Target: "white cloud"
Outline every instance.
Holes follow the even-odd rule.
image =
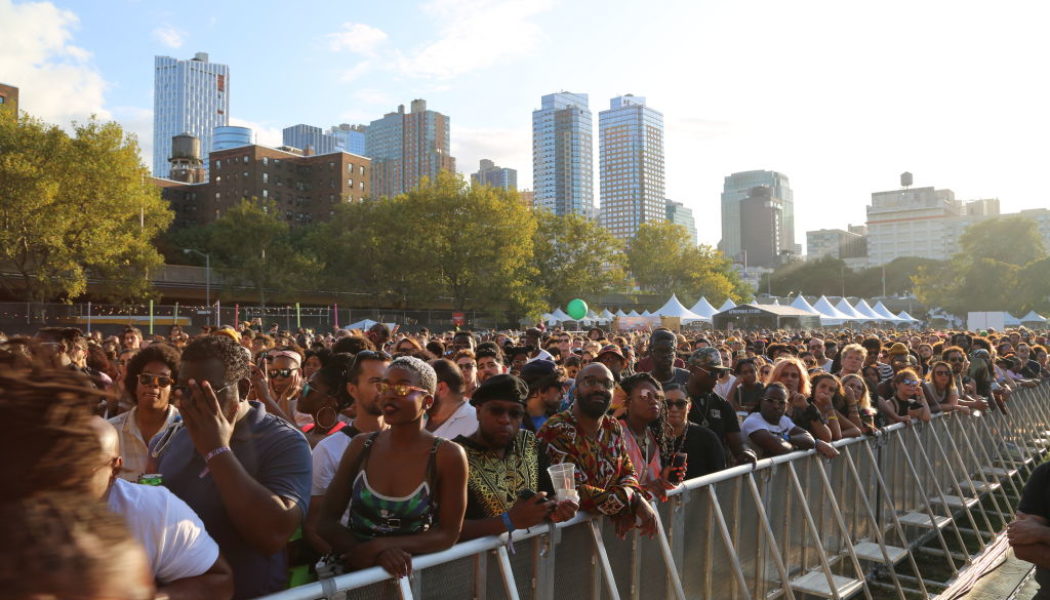
[[[356,101],[365,104],[387,106],[394,102],[393,98],[389,93],[373,88],[365,88],[354,92],[353,97]]]
[[[187,33],[170,25],[166,25],[153,30],[152,34],[155,39],[166,46],[173,48],[180,48],[183,44]]]
[[[243,119],[232,117],[230,119],[230,125],[237,126],[246,127],[252,130],[253,136],[253,143],[265,146],[276,147],[283,144],[283,133],[281,127],[274,127]]]
[[[456,158],[456,170],[467,175],[477,171],[481,159],[492,159],[498,166],[518,170],[518,189],[528,189],[532,187],[532,178],[531,131],[525,129],[483,128],[473,128],[455,127],[453,131],[451,152]]]
[[[348,69],[342,71],[339,78],[342,82],[347,83],[353,82],[369,72],[373,69],[373,65],[370,61],[365,60]]]
[[[114,120],[118,122],[128,134],[133,134],[137,139],[142,159],[147,166],[152,165],[153,149],[153,113],[152,109],[130,106],[115,106],[112,110]]]
[[[36,117],[66,127],[74,120],[84,121],[93,114],[107,120],[111,115],[104,107],[105,80],[90,61],[91,53],[72,44],[72,32],[79,22],[77,15],[70,11],[60,9],[49,2],[14,4],[9,0],[0,0],[0,38],[5,48],[0,54],[0,75],[6,83],[20,88],[20,108]]]
[[[342,31],[326,35],[330,50],[338,52],[343,50],[367,56],[374,56],[377,50],[388,38],[387,34],[381,30],[372,26],[360,23],[347,22],[342,25]]]
[[[397,72],[413,77],[445,79],[498,64],[506,59],[529,55],[536,49],[543,38],[543,31],[531,18],[551,8],[551,0],[434,0],[423,7],[424,11],[432,15],[438,23],[440,35],[437,39],[407,54],[399,54],[396,63]]]

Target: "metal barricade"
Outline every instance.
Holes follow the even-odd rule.
[[[966,569],[1004,529],[1017,502],[1022,484],[1050,446],[1050,391],[1047,384],[1014,392],[1006,414],[991,409],[980,416],[935,415],[931,422],[891,426],[877,436],[836,441],[841,456],[827,460],[810,451],[761,460],[756,468],[740,466],[685,482],[657,507],[661,523],[657,537],[648,540],[634,531],[621,541],[608,521],[581,513],[569,522],[513,532],[513,554],[507,550],[506,535],[463,542],[446,551],[413,558],[413,576],[395,581],[377,567],[269,595],[268,600],[416,598],[547,599],[556,597],[619,600],[706,598],[721,600],[818,597],[845,598],[861,595],[872,600],[875,588],[904,600],[911,595],[931,597]]]

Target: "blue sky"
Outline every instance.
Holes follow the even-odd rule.
[[[628,93],[643,96],[665,116],[667,196],[693,207],[703,243],[719,240],[719,196],[723,177],[734,171],[774,168],[790,176],[796,202],[797,240],[804,242],[805,230],[861,223],[871,192],[895,188],[900,171],[913,171],[916,184],[952,189],[960,199],[999,197],[1005,212],[1048,205],[1047,189],[1040,181],[1048,160],[1050,90],[1047,81],[1050,38],[1042,31],[1050,6],[1037,2],[911,2],[891,0],[870,4],[805,1],[642,2],[583,0],[450,0],[370,2],[181,2],[177,12],[170,3],[113,0],[34,2],[0,2],[0,81],[21,86],[23,109],[61,125],[93,113],[117,120],[139,136],[147,153],[152,139],[153,56],[159,54],[188,58],[200,50],[231,67],[231,117],[256,129],[261,143],[278,143],[280,128],[302,122],[323,126],[370,121],[414,98],[425,98],[430,108],[452,116],[452,148],[461,172],[472,172],[482,157],[519,170],[519,187],[531,187],[531,114],[541,95],[564,89],[589,94],[595,123],[612,96]]]

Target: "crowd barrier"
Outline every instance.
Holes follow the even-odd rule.
[[[1045,452],[1050,436],[1050,388],[1045,384],[1016,391],[1008,404],[1008,414],[988,410],[980,416],[935,415],[932,422],[890,426],[879,436],[837,441],[840,456],[830,460],[807,451],[759,461],[758,467],[740,466],[685,482],[657,507],[662,526],[652,540],[634,532],[618,540],[610,522],[582,513],[569,522],[514,532],[511,546],[504,535],[463,542],[444,552],[414,557],[412,577],[395,580],[378,567],[351,573],[266,596],[268,600],[407,598],[448,599],[590,598],[596,600],[688,598],[722,599],[799,598],[886,598],[933,597],[964,571],[997,539],[1013,513],[1024,481]]]

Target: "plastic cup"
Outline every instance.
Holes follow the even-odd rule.
[[[550,476],[557,500],[562,501],[568,499],[573,499],[578,501],[578,494],[575,488],[575,465],[572,463],[562,463],[549,466],[548,471]]]

